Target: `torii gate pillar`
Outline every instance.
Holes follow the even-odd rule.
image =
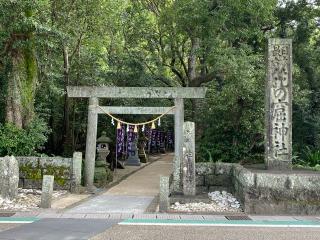
[[[176,192],[180,192],[181,190],[181,168],[183,152],[183,134],[184,112],[184,102],[182,98],[176,98],[175,100],[174,98],[175,106],[174,126],[175,146],[175,156],[173,164],[173,191]]]
[[[75,86],[67,86],[68,97],[79,98],[89,98],[88,119],[86,144],[85,163],[85,186],[89,189],[94,189],[93,180],[94,182],[94,169],[96,150],[97,124],[98,116],[99,112],[98,107],[99,103],[98,98],[161,98],[174,99],[175,103],[175,157],[173,165],[173,191],[177,192],[181,192],[182,188],[181,175],[181,168],[183,153],[183,134],[184,110],[183,99],[186,98],[192,99],[205,97],[206,88],[197,88],[189,87],[185,88],[177,87],[103,87]],[[138,113],[144,110],[150,111],[149,114],[156,114],[160,110],[156,108],[140,108],[134,107],[132,108],[123,108],[121,109],[113,108],[114,111],[120,110],[120,114],[128,113],[133,114],[134,112]]]
[[[84,174],[85,186],[89,188],[89,189],[93,187],[95,162],[96,149],[97,129],[97,125],[98,115],[96,111],[97,107],[99,104],[98,98],[94,97],[89,98],[88,115],[87,132],[86,141],[85,162],[85,169]]]

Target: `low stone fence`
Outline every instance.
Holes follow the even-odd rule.
[[[19,163],[19,187],[26,188],[32,188],[41,189],[43,175],[54,175],[54,189],[65,190],[72,190],[80,184],[81,176],[82,153],[74,153],[73,158],[53,157],[25,157],[21,156],[16,158]]]
[[[232,171],[233,165],[230,163],[213,163],[204,162],[200,163],[196,163],[196,185],[197,193],[208,192],[219,190],[220,191],[222,190],[233,191],[232,176]]]
[[[311,215],[320,214],[320,173],[316,172],[295,170],[286,172],[249,169],[238,164],[222,163],[197,163],[196,166],[197,191],[212,191],[219,190],[226,188],[234,194],[238,198],[247,214],[270,214]]]

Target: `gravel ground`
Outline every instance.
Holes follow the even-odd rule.
[[[184,212],[233,212],[237,213],[238,212],[242,212],[242,210],[239,202],[232,194],[228,193],[225,191],[219,192],[221,191],[214,191],[216,192],[212,192],[208,193],[208,196],[211,201],[210,203],[197,202],[191,203],[186,203],[184,204],[177,202],[171,206],[171,209],[175,211]]]
[[[4,199],[0,197],[0,210],[16,210],[25,211],[39,208],[40,203],[41,199],[41,190],[31,189],[25,189],[19,188],[18,191],[18,195],[16,199],[12,200]],[[53,199],[57,198],[68,193],[68,191],[54,191],[53,194]]]

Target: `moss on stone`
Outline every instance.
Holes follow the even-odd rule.
[[[19,167],[19,171],[25,176],[25,178],[29,179],[36,180],[42,179],[42,173],[40,168],[34,168],[31,163],[28,163],[24,165]]]
[[[63,166],[57,166],[46,164],[43,173],[45,170],[45,175],[52,175],[54,176],[54,180],[58,185],[63,186],[66,184],[65,172],[68,171],[69,171],[69,169]]]
[[[44,168],[34,167],[33,167],[31,163],[29,163],[19,167],[20,169],[19,168],[20,173],[25,177],[23,178],[34,180],[41,180],[43,177],[43,175],[52,175],[54,176],[54,180],[58,185],[63,186],[65,185],[68,177],[64,176],[67,174],[64,174],[70,170],[66,167],[62,166],[56,166],[47,164]]]
[[[101,187],[105,186],[110,182],[112,182],[113,178],[113,174],[111,170],[107,168],[103,167],[97,167],[95,168],[94,177],[94,182],[96,186]]]

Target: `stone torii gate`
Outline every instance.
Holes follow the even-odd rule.
[[[174,114],[175,144],[175,156],[173,164],[173,183],[174,191],[180,191],[181,183],[181,166],[183,154],[183,134],[184,112],[184,99],[187,98],[192,99],[205,97],[206,88],[198,88],[166,87],[113,87],[68,86],[67,89],[68,97],[75,98],[89,98],[87,131],[85,160],[85,169],[84,174],[85,186],[89,188],[93,188],[94,174],[94,167],[96,151],[97,126],[98,114],[104,113],[104,111],[113,114],[161,114],[169,110],[171,107],[136,107],[114,106],[99,106],[99,98],[163,98],[174,99],[174,109],[167,114]]]

